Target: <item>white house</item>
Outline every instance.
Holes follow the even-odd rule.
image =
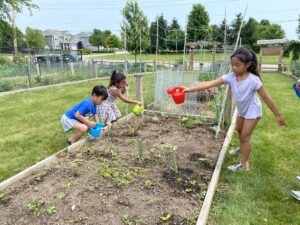
[[[44,32],[46,43],[46,44],[50,49],[55,50],[55,49],[60,50],[76,50],[77,48],[77,43],[79,42],[79,38],[76,36],[67,31],[61,31],[50,29],[49,29],[45,31]]]
[[[76,35],[78,37],[79,41],[81,41],[83,44],[83,48],[87,48],[89,45],[90,47],[89,38],[91,35],[91,33],[87,32],[82,32]]]

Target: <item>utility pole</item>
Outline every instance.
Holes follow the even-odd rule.
[[[156,67],[157,69],[158,59],[158,39],[159,35],[158,30],[159,32],[158,21],[158,16],[157,19],[157,31],[156,46],[156,61],[155,65],[156,63]]]

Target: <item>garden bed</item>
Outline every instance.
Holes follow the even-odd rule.
[[[70,152],[62,153],[57,161],[47,168],[15,184],[0,194],[0,224],[110,224],[114,225],[123,224],[195,224],[211,178],[224,138],[223,132],[216,140],[212,128],[204,125],[202,120],[187,117],[181,118],[171,118],[164,114],[164,117],[152,116],[147,116],[143,118],[135,118],[124,124],[113,128],[109,136],[105,135],[99,140],[95,140],[78,149]]]

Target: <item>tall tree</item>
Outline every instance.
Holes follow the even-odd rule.
[[[0,19],[0,46],[11,47],[13,47],[13,27],[6,21]],[[19,47],[27,47],[25,39],[23,33],[17,28],[16,27],[16,32],[17,42],[19,43]]]
[[[122,47],[122,44],[120,40],[116,35],[112,34],[108,36],[105,40],[105,46],[108,48],[118,48]]]
[[[226,27],[227,37],[230,32],[230,29],[228,24],[226,24],[225,18],[224,21],[223,19],[220,25],[213,25],[211,26],[212,34],[212,39],[218,42],[223,43],[224,43],[225,29],[225,25]],[[228,45],[228,40],[227,43]]]
[[[41,30],[28,27],[27,26],[25,33],[25,37],[27,44],[29,48],[44,48],[45,46],[45,38],[43,32]]]
[[[22,12],[24,7],[28,9],[31,14],[33,9],[38,9],[38,6],[35,4],[30,0],[1,0],[0,3],[0,19],[7,19],[11,21],[12,17],[12,13],[13,9],[16,13],[20,13]]]
[[[259,46],[257,45],[258,35],[258,28],[259,24],[254,18],[250,17],[247,22],[243,27],[241,31],[241,35],[242,41],[243,46],[244,46],[248,47],[257,52],[259,50]]]
[[[135,56],[135,60],[136,62],[138,52],[142,49],[146,49],[149,45],[150,42],[149,37],[149,33],[148,20],[140,8],[136,0],[128,0],[122,12],[125,18],[125,22],[126,23],[121,26],[122,34],[123,39],[125,36],[125,29],[126,31],[126,39],[127,49],[130,51],[134,52]]]
[[[243,17],[241,13],[240,13],[238,14],[237,14],[235,19],[233,20],[231,24],[231,28],[228,34],[228,43],[232,45],[234,45],[236,42],[236,40],[238,36],[239,29],[243,19]]]
[[[156,51],[157,33],[157,27],[158,29],[158,44],[159,50],[166,50],[167,48],[167,44],[168,26],[167,22],[164,18],[163,14],[160,15],[160,16],[156,18],[156,20],[151,23],[150,28],[150,42],[151,46],[150,49],[152,53]],[[158,28],[157,26],[158,24]]]
[[[89,41],[93,46],[97,46],[99,51],[100,47],[101,46],[105,47],[105,41],[108,36],[111,35],[111,31],[108,30],[102,31],[98,29],[94,29],[93,34],[90,36]]]
[[[281,26],[278,24],[272,24],[267,20],[262,20],[259,25],[257,35],[258,33],[258,39],[280,39],[285,37],[285,33]]]
[[[290,41],[289,42],[285,47],[284,52],[284,56],[287,57],[288,57],[291,52],[292,56],[292,60],[299,60],[300,56],[300,16],[299,14],[298,25],[296,31],[296,32],[298,35],[298,40],[294,40]]]
[[[168,28],[168,34],[166,40],[167,38],[168,42],[167,44],[169,49],[173,51],[179,51],[184,49],[184,32],[181,28],[176,18],[173,18],[171,23],[169,27]]]
[[[191,12],[188,17],[188,21],[187,34],[188,41],[197,41],[207,39],[210,33],[209,24],[210,19],[208,13],[203,5],[199,4],[194,4]]]

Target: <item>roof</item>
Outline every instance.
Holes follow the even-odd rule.
[[[52,29],[48,29],[44,31],[44,35],[47,36],[53,35],[62,36],[66,35],[66,34],[71,32],[66,31],[61,31]]]
[[[91,34],[90,32],[80,32],[82,33],[78,33],[76,36],[80,38],[88,38],[92,35]]]
[[[265,45],[284,44],[288,42],[288,40],[286,39],[272,39],[270,40],[258,40],[257,43],[259,45]]]

